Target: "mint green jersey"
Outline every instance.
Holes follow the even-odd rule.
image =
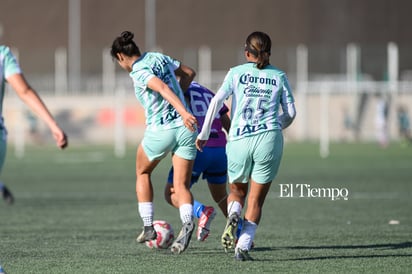
[[[175,75],[174,71],[180,66],[180,62],[164,54],[153,52],[146,52],[133,64],[130,76],[133,81],[136,97],[145,110],[146,121],[147,129],[155,130],[158,129],[169,129],[184,125],[181,117],[172,105],[167,101],[156,91],[151,90],[147,85],[150,79],[156,76],[166,83],[169,87],[180,99],[187,109],[188,108],[184,98],[184,94]]]
[[[0,115],[2,118],[2,108],[5,90],[5,87],[7,79],[10,76],[17,73],[21,73],[21,70],[19,65],[15,57],[12,53],[9,47],[1,45],[0,46]]]
[[[254,135],[271,130],[281,130],[282,128],[278,117],[280,108],[286,111],[288,102],[293,104],[294,100],[286,73],[271,65],[266,66],[264,69],[257,69],[255,63],[246,63],[241,65],[231,68],[227,74],[222,85],[215,96],[218,98],[227,98],[232,95],[231,116],[231,128],[229,134],[229,139],[232,140]]]

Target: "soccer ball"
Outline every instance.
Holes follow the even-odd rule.
[[[155,220],[153,223],[154,228],[157,234],[157,238],[153,240],[147,241],[145,242],[147,247],[151,248],[162,249],[166,249],[173,243],[174,237],[174,232],[172,226],[167,222],[163,220]]]

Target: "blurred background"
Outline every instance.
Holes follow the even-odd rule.
[[[2,0],[0,4],[0,43],[10,46],[18,58],[27,79],[39,93],[68,134],[72,144],[100,143],[114,145],[117,156],[123,155],[126,142],[137,143],[144,129],[143,111],[134,97],[132,83],[126,72],[122,71],[110,57],[109,49],[114,38],[126,29],[135,33],[135,40],[142,51],[160,50],[197,70],[197,81],[216,92],[229,68],[244,62],[243,48],[247,35],[256,30],[267,32],[273,40],[271,63],[288,73],[296,101],[297,115],[295,122],[285,133],[287,142],[319,142],[321,155],[327,157],[330,142],[375,142],[383,148],[395,141],[408,145],[409,116],[412,106],[412,38],[410,34],[412,2],[407,0],[292,0],[288,1],[274,0],[213,0],[203,1],[181,0],[38,0],[34,1],[16,0]],[[32,143],[48,143],[51,137],[42,124],[28,112],[12,91],[7,90],[4,114],[9,131],[10,142],[15,145],[17,154],[23,155],[25,145]]]

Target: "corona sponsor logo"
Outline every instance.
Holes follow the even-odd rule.
[[[242,74],[240,77],[240,83],[247,85],[250,84],[262,84],[278,86],[277,85],[276,79],[263,77],[253,76],[249,74]]]

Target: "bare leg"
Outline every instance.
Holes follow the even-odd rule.
[[[214,184],[208,183],[208,186],[213,199],[218,205],[225,217],[227,217],[227,196],[228,196],[226,188],[226,184]]]
[[[175,194],[174,188],[172,184],[168,183],[166,183],[165,189],[164,193],[165,199],[169,204],[176,208],[180,207],[179,206],[177,198]]]
[[[187,160],[180,157],[176,155],[173,155],[172,160],[174,170],[173,183],[173,188],[174,192],[171,192],[171,200],[173,205],[179,207],[184,204],[193,204],[193,198],[189,188],[190,188],[190,182],[194,160]]]
[[[154,169],[160,161],[158,160],[150,162],[145,153],[141,144],[137,149],[136,164],[136,193],[138,202],[153,202],[153,189],[151,181],[151,174]]]
[[[232,201],[236,201],[239,202],[242,206],[243,208],[248,190],[248,186],[250,186],[246,183],[230,183],[229,186],[230,192],[228,196],[227,202],[229,205]]]
[[[247,200],[247,209],[245,213],[245,220],[248,220],[253,222],[257,224],[259,224],[262,212],[263,205],[267,194],[270,188],[271,184],[271,182],[265,184],[261,184],[257,183],[252,180],[251,181],[251,185]]]
[[[136,239],[137,242],[142,243],[149,240],[155,239],[157,235],[154,229],[152,224],[153,220],[153,189],[151,181],[151,174],[153,170],[159,162],[158,160],[154,161],[149,161],[141,145],[140,144],[137,150],[136,161],[136,193],[137,197],[139,214],[142,219],[144,226],[143,230]]]
[[[173,179],[173,187],[174,191],[171,196],[171,201],[175,201],[175,202],[179,208],[180,217],[183,224],[182,228],[176,238],[171,247],[171,251],[175,254],[179,254],[185,250],[189,244],[191,237],[195,227],[193,221],[193,198],[189,188],[191,176],[194,160],[186,160],[176,155],[172,155],[172,160],[174,172]]]

